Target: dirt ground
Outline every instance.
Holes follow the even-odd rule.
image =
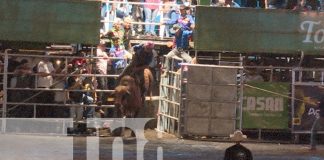
[[[136,160],[137,152],[137,142],[135,138],[129,136],[130,134],[126,132],[125,137],[122,138],[123,142],[123,146],[112,146],[113,142],[119,138],[107,136],[98,138],[94,136],[90,137],[78,136],[47,136],[25,135],[0,135],[0,160],[41,160],[45,159],[50,160],[84,160],[88,159],[95,160],[112,160],[114,155],[114,160]],[[163,138],[157,138],[157,133],[153,130],[146,130],[145,135],[148,140],[143,151],[145,160],[222,160],[223,158],[225,149],[235,143],[229,142],[218,142],[190,140],[179,139],[172,135],[167,134],[163,134]],[[275,160],[313,160],[324,159],[324,145],[318,145],[316,151],[311,151],[308,149],[308,145],[282,144],[276,143],[256,143],[246,142],[242,144],[252,151],[254,159]],[[163,153],[162,156],[157,156],[157,151],[162,149]],[[117,152],[113,153],[113,147]]]

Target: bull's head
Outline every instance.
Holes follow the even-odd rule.
[[[126,86],[117,86],[115,89],[114,96],[115,94],[115,100],[114,104],[116,108],[117,107],[122,113],[123,115],[124,113],[124,106],[127,106],[128,104],[127,98],[128,100],[128,98],[131,94],[128,87]]]

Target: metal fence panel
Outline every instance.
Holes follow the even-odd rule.
[[[189,65],[187,77],[182,77],[188,81],[184,86],[184,91],[182,95],[181,111],[184,111],[180,115],[180,126],[184,126],[181,135],[189,135],[212,136],[227,136],[234,131],[236,127],[237,111],[239,105],[238,101],[239,95],[237,81],[238,67],[232,67],[234,68],[206,65]]]
[[[60,119],[58,118],[53,119],[49,118],[46,119],[44,118],[30,119],[32,118],[9,118],[5,119],[1,119],[4,120],[6,121],[6,126],[3,131],[4,133],[23,134],[35,134],[40,135],[38,134],[47,135],[63,135],[63,136],[67,135],[67,129],[73,127],[73,119],[65,118]]]

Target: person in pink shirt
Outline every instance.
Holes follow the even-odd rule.
[[[152,23],[156,19],[159,9],[159,5],[148,4],[144,4],[144,8],[145,22],[148,23]],[[145,34],[152,36],[150,35],[156,36],[155,29],[155,25],[147,24],[145,24]],[[146,3],[154,3],[158,4],[162,1],[160,0],[145,0]]]
[[[106,48],[105,44],[99,44],[97,47],[96,55],[98,58],[96,62],[96,73],[99,74],[103,75],[107,75],[107,69],[109,60],[108,56],[106,52]],[[103,90],[107,90],[108,88],[107,83],[108,85],[107,78],[108,77],[104,77],[101,76],[97,77],[97,84],[98,84],[97,88]],[[105,103],[108,95],[103,92],[98,92],[98,95],[97,102],[100,102]]]

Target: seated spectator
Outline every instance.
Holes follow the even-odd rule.
[[[112,47],[113,45],[112,38],[115,37],[119,38],[119,43],[120,47],[125,48],[124,45],[124,36],[125,38],[124,34],[125,34],[123,27],[122,29],[122,20],[118,18],[117,17],[114,21],[113,27],[107,34],[108,39],[112,40],[111,41]]]
[[[195,23],[193,17],[189,14],[188,14],[187,10],[191,9],[190,8],[189,6],[181,5],[180,4],[179,11],[173,12],[170,20],[162,23],[163,24],[173,26],[176,24],[180,25],[183,31],[184,30],[192,30],[194,29]]]
[[[133,35],[133,31],[132,24],[131,25],[132,19],[129,17],[128,17],[124,18],[123,26],[124,30],[124,32],[123,43],[126,50],[129,51],[131,47],[130,40],[131,36]]]

